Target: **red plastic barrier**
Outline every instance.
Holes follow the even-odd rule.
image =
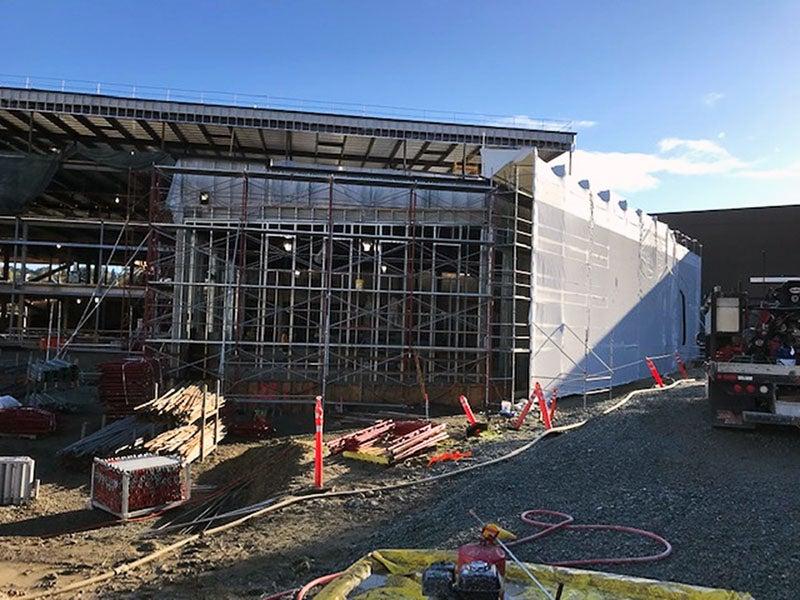
[[[655,364],[651,358],[645,356],[645,360],[648,367],[657,387],[664,387],[664,383],[662,378],[655,365]]]
[[[477,420],[474,415],[467,398],[462,394],[459,399],[463,410],[468,421],[471,426],[475,426],[477,424]]]
[[[323,462],[322,441],[323,431],[324,413],[321,396],[317,396],[315,403],[315,438],[314,461],[314,484],[316,488],[323,488]]]

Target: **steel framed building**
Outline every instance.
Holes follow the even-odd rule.
[[[589,323],[593,300],[604,295],[590,289],[581,295],[587,318],[563,315],[562,324],[575,331],[580,345],[565,351],[567,339],[557,342],[576,368],[548,362],[554,335],[543,313],[548,250],[536,242],[553,237],[547,223],[548,210],[570,228],[566,215],[576,212],[545,195],[539,204],[535,188],[570,179],[545,163],[573,150],[575,133],[564,131],[270,109],[44,90],[0,87],[0,191],[4,275],[0,282],[5,340],[17,344],[55,335],[57,344],[114,346],[167,358],[172,376],[219,376],[230,395],[270,397],[274,402],[302,402],[319,393],[337,403],[415,404],[421,402],[420,379],[434,402],[451,402],[462,392],[479,402],[529,394],[532,379],[537,376],[553,386],[582,381],[579,392],[621,380],[601,375],[614,365],[599,346],[622,313],[607,310],[602,325]],[[684,241],[636,213],[639,259],[644,247],[657,247],[659,272],[644,282],[640,277],[638,299],[641,301],[666,276],[677,282],[677,265],[689,254]],[[582,253],[591,286],[591,266],[611,272],[614,243],[599,244],[590,233],[580,233],[580,243],[561,239],[561,262],[568,266],[570,252]],[[586,231],[616,226],[595,219],[595,208],[578,218]],[[581,184],[586,196],[567,203],[611,206]]]

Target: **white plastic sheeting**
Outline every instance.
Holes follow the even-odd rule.
[[[625,383],[650,375],[643,358],[651,356],[662,371],[674,372],[676,351],[685,361],[695,356],[700,300],[700,258],[678,242],[669,227],[643,212],[626,209],[607,195],[608,201],[579,185],[572,176],[558,177],[549,166],[537,159],[534,175],[534,232],[532,309],[530,317],[532,346],[530,368],[532,379],[557,387],[563,395]]]
[[[201,194],[207,195],[207,206],[215,209],[219,217],[219,209],[230,211],[231,215],[237,216],[241,213],[245,191],[244,183],[246,174],[252,175],[247,178],[247,201],[248,211],[257,213],[261,206],[325,207],[329,204],[330,185],[326,183],[284,180],[272,180],[256,176],[268,170],[264,163],[211,159],[192,158],[178,160],[175,167],[199,172],[175,173],[167,197],[167,205],[178,223],[185,216],[202,216],[208,209],[201,201]],[[408,189],[386,186],[373,185],[345,184],[337,182],[333,187],[333,202],[336,207],[407,208],[409,202]],[[416,207],[421,208],[443,208],[457,210],[482,210],[486,203],[486,193],[445,190],[418,189],[416,193]],[[207,174],[215,170],[224,171],[222,175]],[[235,176],[229,175],[230,171],[242,173]]]
[[[533,235],[531,304],[529,319],[531,346],[529,369],[531,384],[537,381],[545,388],[558,387],[560,395],[586,392],[649,377],[644,357],[651,357],[661,372],[676,371],[676,352],[685,361],[697,356],[696,335],[699,328],[701,258],[677,241],[675,232],[651,216],[631,208],[608,192],[594,193],[589,184],[552,167],[529,153],[528,157],[514,161],[527,176],[518,178],[533,196]],[[504,174],[495,166],[501,180]]]

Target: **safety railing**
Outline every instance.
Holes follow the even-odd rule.
[[[352,116],[364,116],[490,126],[551,131],[573,131],[577,123],[570,120],[532,118],[525,115],[504,115],[457,111],[428,109],[361,103],[307,99],[267,94],[252,94],[132,84],[5,74],[0,74],[0,86],[42,90],[93,94],[127,98],[198,103],[213,105],[228,105],[246,108],[262,108],[321,112]]]

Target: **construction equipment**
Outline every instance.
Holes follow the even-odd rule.
[[[422,593],[429,598],[437,600],[496,600],[504,598],[504,579],[506,568],[506,554],[498,544],[502,529],[494,524],[487,524],[482,527],[480,541],[463,545],[457,550],[457,562],[436,562],[424,571],[422,577]]]
[[[466,433],[467,437],[479,436],[484,431],[488,430],[488,424],[484,422],[479,422],[476,418],[473,412],[467,397],[464,395],[460,395],[459,400],[460,404],[468,422]]]
[[[781,285],[767,292],[763,299],[753,300],[743,293],[727,294],[716,288],[711,294],[706,322],[708,367],[707,372],[707,394],[719,426],[738,428],[752,428],[757,424],[800,425],[800,368],[797,364],[796,349],[800,349],[800,278],[783,278]],[[777,278],[769,278],[774,283]]]

